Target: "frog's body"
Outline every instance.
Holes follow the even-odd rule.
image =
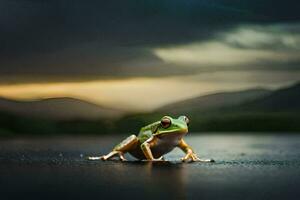
[[[153,123],[140,129],[138,136],[132,135],[127,138],[119,144],[114,147],[112,151],[108,154],[100,157],[90,157],[90,159],[94,159],[98,158],[104,160],[106,160],[118,154],[121,160],[125,160],[124,153],[128,153],[140,160],[145,160],[155,161],[162,160],[162,156],[171,151],[176,147],[178,147],[183,150],[187,155],[181,159],[184,161],[188,160],[197,161],[202,161],[209,162],[213,160],[202,160],[198,158],[189,145],[187,145],[183,138],[188,132],[188,125],[189,121],[187,117],[181,116],[176,119],[166,116],[159,121]]]

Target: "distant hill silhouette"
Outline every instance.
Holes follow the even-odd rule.
[[[102,107],[95,104],[72,98],[51,98],[42,100],[32,101],[18,101],[0,98],[0,111],[13,114],[30,117],[34,117],[50,119],[61,120],[81,119],[90,120],[100,118],[116,118],[120,117],[124,114],[122,111],[114,109]]]
[[[202,112],[230,106],[238,105],[244,102],[256,99],[271,94],[272,90],[262,89],[251,89],[243,91],[226,92],[222,92],[214,94],[211,94],[190,99],[178,102],[164,106],[156,110],[158,112],[170,113],[175,115],[180,114],[187,114],[197,112]]]
[[[263,97],[258,98],[254,100],[245,102],[239,106],[234,109],[236,109],[241,110],[239,109],[245,110],[274,111],[288,112],[292,112],[299,111],[300,109],[300,83],[295,84],[295,85],[277,90]]]

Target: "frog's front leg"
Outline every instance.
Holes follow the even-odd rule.
[[[186,155],[180,160],[185,161],[189,161],[189,160],[193,161],[208,162],[213,162],[213,160],[211,159],[202,159],[198,158],[198,156],[194,152],[190,146],[182,139],[181,139],[178,145],[178,146],[182,151],[186,153]]]
[[[164,161],[164,159],[165,158],[161,157],[157,159],[154,158],[152,153],[151,148],[152,147],[157,143],[157,138],[154,136],[153,136],[141,144],[141,150],[143,151],[145,158],[149,161]]]

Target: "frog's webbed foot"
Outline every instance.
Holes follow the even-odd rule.
[[[145,161],[156,162],[165,161],[164,157],[162,156],[158,158],[148,159],[142,161]]]
[[[186,161],[197,162],[214,162],[214,160],[212,159],[202,159],[198,158],[198,157],[195,153],[191,152],[187,153],[182,159],[181,157],[181,161],[186,162]]]
[[[197,161],[199,160],[197,159],[199,159],[195,153],[191,152],[187,153],[182,159],[181,157],[181,161],[185,162],[188,161],[194,161],[192,162]]]

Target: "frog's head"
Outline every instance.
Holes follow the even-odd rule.
[[[181,116],[178,118],[173,118],[169,116],[164,116],[161,120],[157,130],[156,133],[160,135],[170,134],[174,134],[175,133],[184,135],[185,134],[188,132],[189,119],[185,116]]]

